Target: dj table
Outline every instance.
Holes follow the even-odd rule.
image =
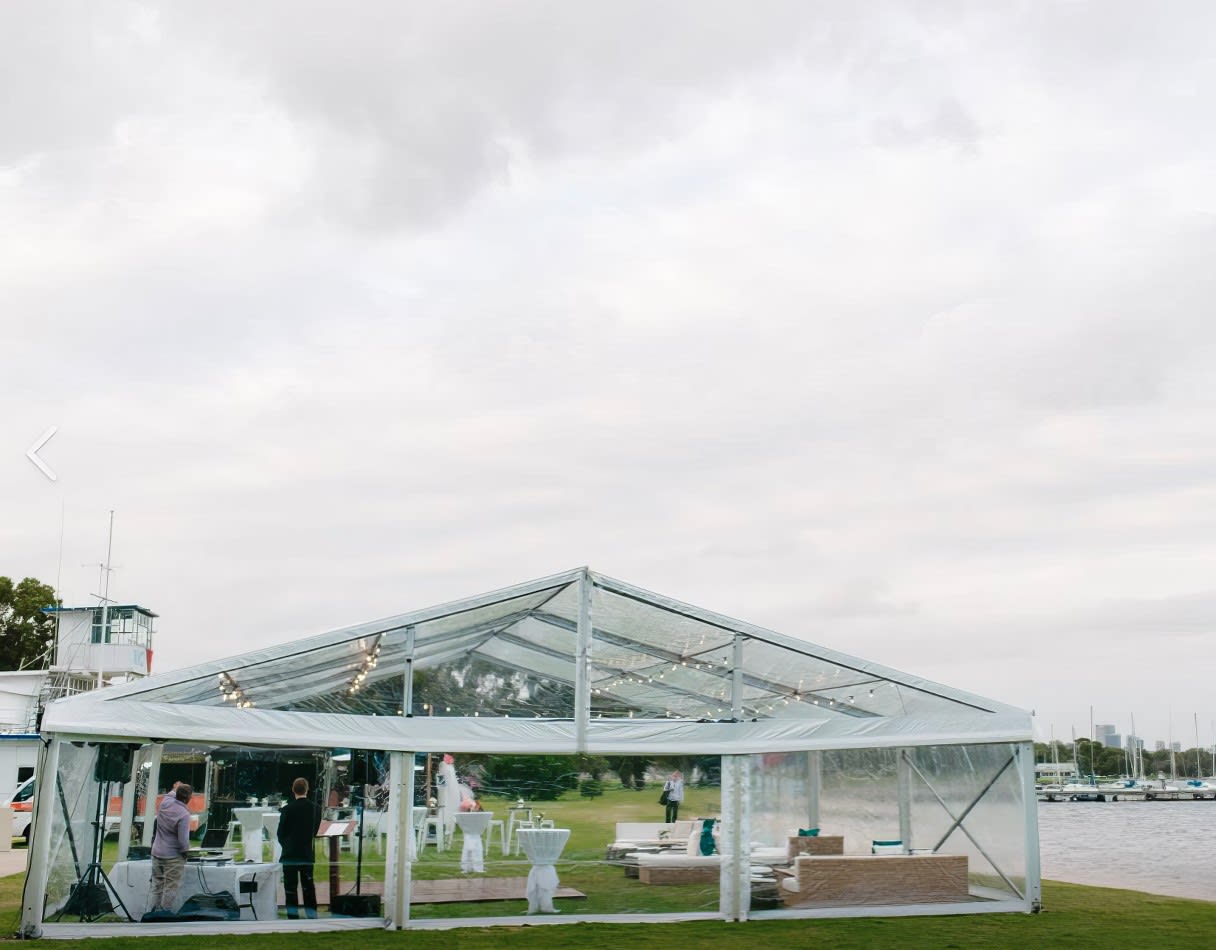
[[[207,894],[228,891],[241,906],[241,920],[273,920],[277,918],[277,898],[281,876],[281,866],[276,864],[236,862],[221,863],[188,861],[184,870],[181,885],[171,908],[175,913],[187,899],[198,893]],[[152,861],[148,860],[117,862],[109,873],[110,882],[132,916],[137,920],[150,909],[150,898]],[[257,884],[253,893],[241,893],[241,882]]]

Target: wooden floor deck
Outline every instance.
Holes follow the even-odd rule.
[[[462,878],[431,880],[416,880],[412,882],[411,904],[526,900],[527,877],[463,877]],[[328,880],[316,880],[318,905],[328,907],[330,896]],[[586,899],[586,895],[574,888],[559,886],[555,896],[558,899]],[[362,882],[360,892],[364,894],[383,894],[383,884],[379,882]],[[354,893],[354,882],[343,882],[340,893]],[[283,902],[280,895],[280,907]]]

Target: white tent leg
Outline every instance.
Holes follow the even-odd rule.
[[[152,843],[156,804],[156,800],[159,787],[159,775],[164,746],[160,743],[155,743],[150,746],[148,757],[149,771],[145,793],[143,819],[142,844],[150,847]]]
[[[722,756],[722,783],[721,792],[722,822],[718,846],[721,854],[720,877],[720,912],[723,919],[745,921],[750,907],[750,787],[748,779],[749,757],[741,755]]]
[[[130,774],[123,790],[118,843],[117,860],[126,860],[129,852],[137,781],[143,759],[143,747],[133,754]]]
[[[905,851],[910,850],[913,842],[912,835],[911,808],[911,788],[910,749],[899,749],[897,755],[897,772],[900,839],[903,843]]]
[[[40,935],[45,897],[49,875],[50,846],[58,783],[59,754],[62,740],[54,738],[41,756],[37,771],[38,779],[34,818],[30,843],[29,867],[24,892],[21,922],[21,933],[31,938]]]
[[[820,828],[820,803],[822,788],[822,752],[816,751],[806,753],[807,773],[807,828]]]
[[[412,865],[410,858],[412,827],[412,809],[414,794],[414,753],[392,752],[390,756],[390,799],[389,808],[392,818],[386,865],[385,905],[391,928],[401,930],[408,924],[410,895],[412,884]]]
[[[1040,852],[1039,847],[1037,798],[1034,792],[1034,751],[1032,742],[1025,742],[1016,747],[1015,751],[1017,755],[1024,800],[1025,814],[1024,821],[1026,866],[1025,871],[1025,898],[1028,912],[1035,913],[1040,911],[1042,906]]]

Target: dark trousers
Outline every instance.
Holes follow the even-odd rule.
[[[287,915],[291,919],[298,919],[299,897],[297,891],[297,882],[303,891],[303,900],[306,916],[314,919],[317,915],[317,901],[312,864],[283,862],[283,878]]]
[[[670,823],[674,822],[678,820],[679,801],[669,801],[666,806],[666,813],[665,822]]]

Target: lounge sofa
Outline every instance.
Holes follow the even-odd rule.
[[[631,852],[646,848],[685,850],[688,839],[698,825],[697,820],[685,820],[672,823],[620,822],[616,823],[616,839],[607,847],[607,860],[617,860]]]
[[[809,905],[910,904],[961,901],[968,901],[968,858],[964,855],[932,854],[885,854],[881,855],[802,855],[795,858],[793,875],[781,881],[781,896],[789,906]]]

